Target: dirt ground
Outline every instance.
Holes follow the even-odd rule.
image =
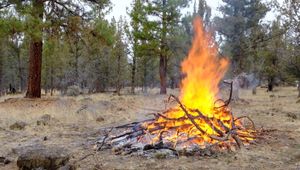
[[[78,169],[101,169],[105,170],[118,169],[176,169],[180,170],[189,169],[300,169],[300,102],[297,103],[297,91],[295,87],[277,87],[273,93],[267,93],[265,89],[258,88],[256,95],[252,95],[250,91],[242,91],[241,96],[245,101],[243,102],[232,103],[231,106],[236,116],[247,115],[253,119],[257,128],[263,128],[268,130],[268,134],[264,136],[265,139],[256,141],[257,143],[237,151],[209,157],[188,157],[182,156],[178,158],[166,159],[149,158],[126,155],[115,155],[109,150],[97,152],[94,156],[90,156],[83,160],[78,160],[89,153],[94,153],[93,147],[93,143],[99,136],[100,128],[118,125],[137,120],[142,120],[151,117],[148,113],[153,109],[165,109],[164,100],[168,97],[163,95],[158,95],[155,90],[149,94],[127,95],[118,96],[110,93],[101,94],[85,95],[74,97],[64,97],[60,96],[50,97],[45,96],[41,99],[33,100],[22,98],[20,95],[0,97],[0,155],[8,158],[14,162],[7,165],[0,165],[0,169],[17,169],[16,163],[17,155],[15,148],[23,146],[40,144],[48,146],[58,146],[63,147],[69,150],[71,155],[71,162]],[[24,130],[11,130],[9,126],[18,121],[24,121],[27,125]],[[51,120],[45,125],[38,125],[37,122],[42,116],[47,114],[51,116]],[[178,94],[177,90],[169,92],[174,94]]]

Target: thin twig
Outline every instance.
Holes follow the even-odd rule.
[[[249,120],[251,122],[253,130],[257,129],[255,127],[254,121],[248,116],[241,116],[234,119],[234,123],[235,122],[238,120],[245,118]]]
[[[112,127],[105,135],[101,143],[100,147],[97,148],[98,151],[101,150],[104,145],[106,140],[109,136],[110,132],[114,129]]]

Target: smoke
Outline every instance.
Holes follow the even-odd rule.
[[[246,74],[248,73],[241,73],[241,74],[237,76],[237,80],[238,78],[240,83],[240,88],[245,89],[252,89],[258,86],[260,82],[258,78],[256,77],[254,73]]]
[[[256,88],[260,83],[260,81],[254,73],[242,73],[231,79],[224,80],[224,82],[226,82],[221,85],[221,88],[228,87],[228,85],[224,85],[232,82],[233,83],[232,96],[233,100],[237,100],[240,99],[240,89],[250,89],[252,90]]]

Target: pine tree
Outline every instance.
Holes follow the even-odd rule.
[[[286,62],[287,60],[286,68],[288,73],[295,78],[300,82],[300,50],[300,18],[300,4],[298,0],[285,0],[284,3],[280,4],[276,1],[274,1],[276,9],[280,12],[281,20],[283,24],[283,27],[287,30],[285,34],[287,43]],[[300,83],[298,85],[298,97],[300,97]]]
[[[225,4],[219,8],[222,13],[223,13],[223,17],[216,17],[215,22],[216,28],[220,35],[221,35],[225,38],[225,42],[222,47],[225,55],[232,57],[232,65],[234,74],[238,74],[243,71],[247,70],[247,64],[248,66],[247,59],[247,40],[249,36],[249,32],[257,26],[268,10],[265,4],[263,4],[261,0],[222,0]]]
[[[271,40],[266,43],[266,46],[263,51],[260,55],[264,58],[264,63],[263,74],[265,78],[266,76],[268,83],[268,91],[272,91],[275,83],[275,78],[279,78],[281,73],[280,67],[282,69],[281,65],[280,60],[283,56],[282,57],[282,52],[284,49],[285,44],[283,36],[284,35],[276,36],[279,32],[281,32],[280,22],[281,21],[277,20],[273,22],[271,28],[269,37],[272,37]]]
[[[68,20],[68,16],[72,15],[74,16],[78,16],[84,19],[87,19],[87,13],[86,8],[82,8],[81,5],[73,1],[64,1],[66,2],[52,0],[46,1],[42,0],[20,1],[7,1],[2,2],[0,6],[0,10],[4,9],[8,7],[13,7],[17,13],[28,16],[25,23],[27,30],[23,31],[30,37],[29,58],[29,64],[28,85],[26,97],[33,98],[41,98],[41,77],[42,65],[43,43],[43,31],[48,28],[52,26],[68,26],[66,21]],[[99,9],[103,9],[109,4],[109,0],[99,1],[87,0],[89,1],[84,2],[84,5]]]
[[[129,40],[132,44],[132,50],[131,55],[132,59],[131,68],[131,93],[134,94],[135,92],[135,87],[137,83],[136,81],[137,73],[137,65],[138,57],[142,57],[141,41],[143,38],[143,33],[140,31],[143,30],[143,23],[146,20],[145,7],[141,0],[134,0],[133,4],[132,5],[132,9],[129,13],[130,19],[131,17],[131,22],[130,24],[132,28],[132,31],[128,26],[126,29],[127,36],[129,37]]]
[[[149,37],[146,38],[149,44],[149,50],[153,50],[159,57],[159,65],[160,87],[160,94],[166,94],[167,90],[166,91],[167,85],[167,69],[170,51],[170,49],[168,46],[168,36],[173,32],[175,27],[178,23],[181,14],[179,9],[186,7],[189,1],[187,0],[154,0],[150,1],[147,1],[146,7],[147,15],[149,16],[145,27],[147,28],[150,33]],[[148,19],[152,17],[156,19]]]
[[[120,94],[121,89],[124,85],[125,79],[126,79],[127,61],[126,46],[124,42],[124,28],[126,24],[123,20],[121,17],[117,24],[116,39],[113,49],[113,55],[116,65],[116,69],[115,84],[116,92],[119,96]]]

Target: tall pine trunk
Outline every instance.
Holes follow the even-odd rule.
[[[298,98],[300,98],[300,81],[298,84]]]
[[[269,77],[268,84],[268,90],[266,91],[271,92],[273,91],[274,82],[274,78],[272,76],[270,79]]]
[[[121,79],[120,81],[121,77],[121,57],[122,56],[118,55],[117,64],[117,84],[116,91],[118,95],[120,95],[121,87]]]
[[[24,88],[23,90],[24,86],[23,73],[22,69],[21,54],[20,50],[19,48],[17,53],[18,57],[18,73],[20,84],[20,91],[23,92]]]
[[[43,46],[42,37],[42,33],[43,29],[38,31],[37,35],[31,37],[30,43],[29,56],[29,65],[28,80],[28,84],[26,96],[28,98],[40,98],[41,96],[41,76],[42,56],[42,50]],[[37,18],[42,22],[43,16],[44,5],[43,4],[43,0],[34,0],[33,2],[33,6],[32,17]]]
[[[76,39],[75,45],[75,49],[74,53],[75,57],[75,69],[74,67],[75,71],[75,75],[74,84],[79,86],[79,54],[80,56],[79,52],[80,48],[79,50],[79,43],[78,45],[79,40]]]
[[[167,88],[166,90],[167,85],[166,81],[167,77],[167,63],[166,46],[166,33],[167,29],[166,20],[167,20],[166,11],[165,6],[166,8],[166,0],[163,0],[163,6],[162,23],[162,31],[161,36],[160,53],[160,61],[159,66],[160,84],[160,94],[166,94],[167,92]]]
[[[0,53],[0,96],[2,96],[2,57]]]
[[[50,72],[50,95],[53,96],[54,84],[54,79],[53,81],[54,77],[54,69],[52,64],[51,63]]]
[[[42,53],[42,48],[43,44],[40,40],[40,42],[31,42],[30,45],[30,52],[29,65],[28,86],[27,90],[26,97],[31,98],[40,98],[41,96],[41,71]]]
[[[136,54],[134,54],[133,59],[132,67],[131,72],[131,94],[134,94],[135,92],[135,81],[136,67]]]
[[[167,63],[166,58],[163,54],[162,56],[161,54],[160,59],[159,71],[160,75],[160,94],[165,94],[167,93],[166,86],[167,88],[166,79],[166,70],[167,72],[166,67]]]

